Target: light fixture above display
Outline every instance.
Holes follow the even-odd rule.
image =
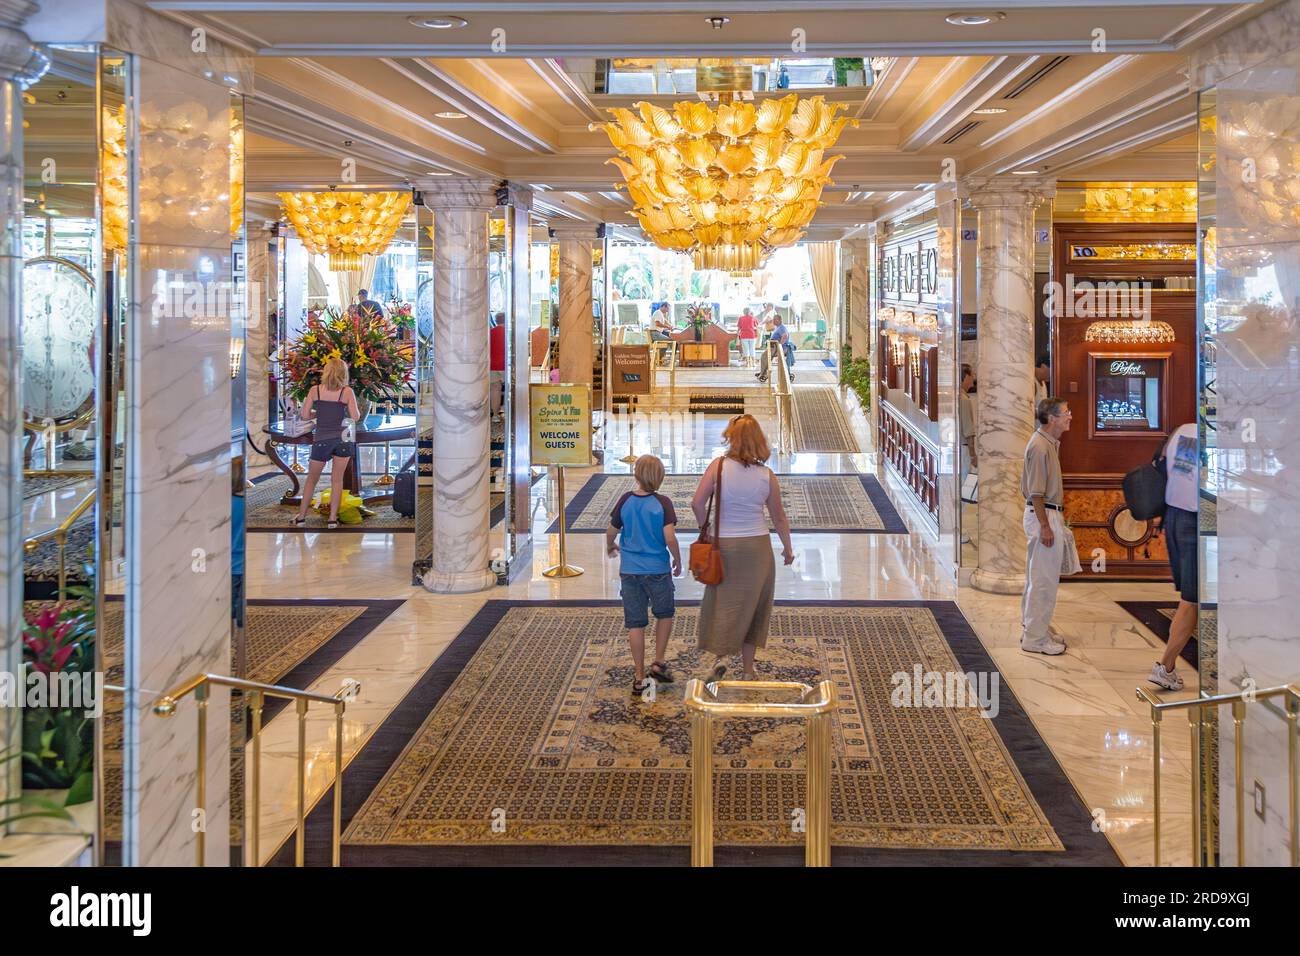
[[[1175,342],[1175,332],[1171,325],[1162,321],[1126,321],[1104,320],[1091,323],[1086,330],[1084,339],[1085,343],[1102,344],[1166,344]]]
[[[801,100],[794,94],[756,104],[736,101],[735,94],[722,93],[716,109],[703,102],[678,102],[670,110],[645,102],[634,104],[639,113],[621,107],[609,110],[617,121],[590,125],[590,130],[602,129],[621,155],[607,161],[619,167],[640,224],[648,237],[661,248],[692,254],[697,269],[719,269],[732,272],[759,269],[772,252],[801,240],[820,203],[820,195],[839,156],[825,157],[824,152],[835,144],[845,126],[858,121],[836,115],[844,104],[827,103],[823,95]]]
[[[445,30],[462,28],[467,26],[468,22],[465,18],[457,16],[412,16],[407,19],[411,24],[421,28]]]
[[[388,247],[410,204],[410,194],[403,192],[367,192],[332,191],[324,192],[277,193],[285,212],[309,252],[329,255],[329,266],[332,271],[360,271],[363,255],[378,255]]]

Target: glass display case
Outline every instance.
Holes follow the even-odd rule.
[[[1165,405],[1164,396],[1167,382],[1166,367],[1170,355],[1091,353],[1093,432],[1109,435],[1165,433],[1163,417]]]

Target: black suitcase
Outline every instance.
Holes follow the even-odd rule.
[[[399,514],[408,517],[414,516],[415,510],[415,471],[413,462],[406,465],[395,477],[393,488],[392,506],[394,511]]]
[[[1165,500],[1167,475],[1165,458],[1161,455],[1152,461],[1136,468],[1127,474],[1123,480],[1122,487],[1126,505],[1133,518],[1140,521],[1149,520],[1164,514],[1166,506]]]

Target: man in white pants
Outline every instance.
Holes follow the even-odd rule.
[[[1022,492],[1026,503],[1022,524],[1027,538],[1026,585],[1022,600],[1022,651],[1058,656],[1066,650],[1065,644],[1053,636],[1050,626],[1056,602],[1063,560],[1062,553],[1064,534],[1062,473],[1059,458],[1060,437],[1070,428],[1071,412],[1065,400],[1050,396],[1038,403],[1036,416],[1039,426],[1030,438],[1025,452]]]

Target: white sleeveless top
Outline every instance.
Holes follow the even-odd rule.
[[[770,469],[763,465],[746,465],[733,459],[724,457],[722,467],[722,506],[720,519],[719,536],[725,538],[768,536],[770,528],[765,512],[765,504],[770,493]]]

